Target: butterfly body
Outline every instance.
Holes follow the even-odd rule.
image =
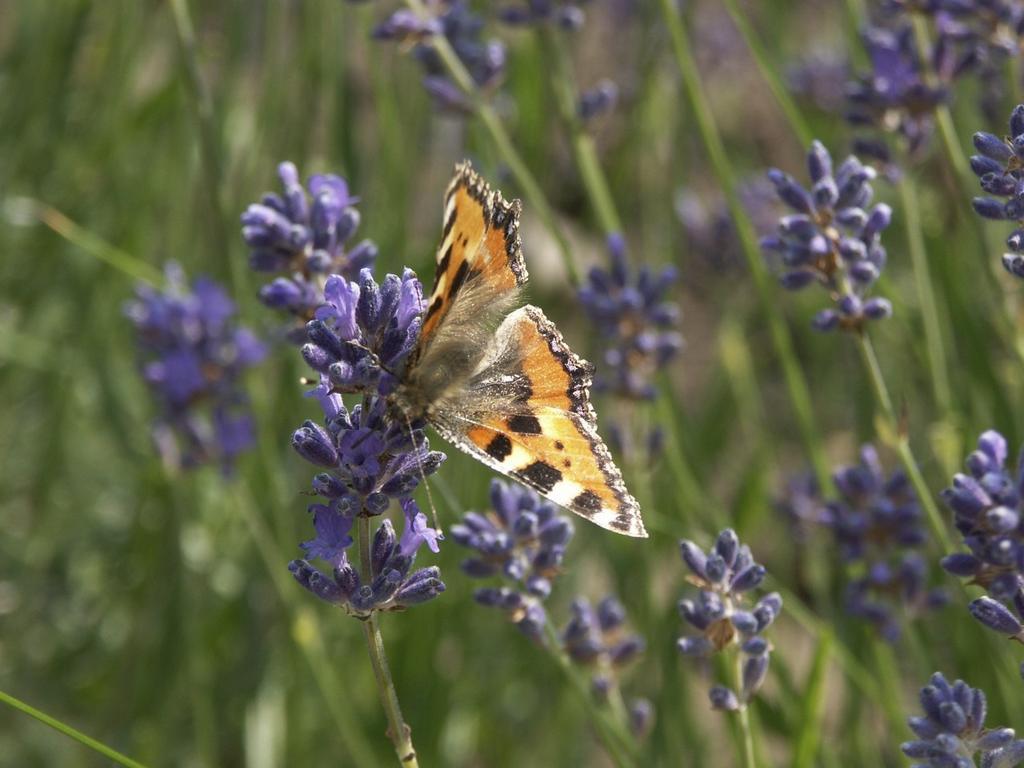
[[[446,439],[485,464],[529,486],[547,498],[608,529],[631,536],[647,536],[638,509],[596,428],[596,416],[588,399],[593,367],[570,350],[558,330],[535,305],[516,307],[527,273],[519,239],[519,201],[507,202],[472,170],[468,163],[460,164],[446,195],[442,241],[438,250],[434,286],[423,317],[422,333],[391,400],[410,419],[424,418]]]

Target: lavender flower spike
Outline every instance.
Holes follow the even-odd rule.
[[[452,527],[450,533],[455,542],[476,551],[475,555],[462,562],[463,572],[474,578],[498,577],[507,583],[501,588],[488,587],[477,590],[474,597],[480,604],[501,608],[519,629],[536,641],[542,641],[546,616],[542,603],[550,595],[552,579],[559,574],[566,547],[573,536],[573,524],[554,505],[544,500],[531,490],[494,479],[491,484],[491,511],[486,514],[468,512],[460,523]]]
[[[1008,272],[1018,278],[1024,278],[1024,104],[1018,104],[1011,113],[1009,121],[1009,137],[1002,139],[991,133],[979,132],[974,135],[974,144],[979,153],[970,158],[971,168],[979,178],[981,188],[989,196],[973,198],[973,205],[976,212],[984,218],[1016,222],[1016,227],[1005,241],[1009,252],[1003,255],[1002,263]]]
[[[819,331],[838,329],[859,332],[867,322],[889,317],[892,312],[891,304],[884,298],[868,296],[885,265],[887,256],[879,235],[891,222],[891,209],[885,204],[870,205],[873,193],[870,183],[876,176],[874,169],[864,165],[854,156],[849,157],[833,170],[832,156],[820,142],[814,141],[808,153],[808,164],[812,186],[806,190],[792,176],[773,168],[768,174],[780,199],[796,213],[780,218],[776,235],[763,238],[761,244],[764,250],[778,255],[783,265],[780,281],[788,289],[799,290],[814,284],[820,285],[835,299],[836,307],[818,312],[813,324]]]
[[[287,313],[302,322],[312,319],[314,311],[323,301],[324,282],[329,274],[339,274],[354,279],[362,268],[373,265],[378,248],[368,239],[349,246],[361,218],[355,206],[357,199],[350,194],[346,181],[337,175],[313,175],[303,187],[294,163],[284,162],[277,168],[284,192],[265,194],[260,202],[251,204],[241,217],[243,238],[250,249],[250,267],[257,272],[277,274],[275,278],[260,289],[260,300],[265,306]],[[300,341],[304,336],[300,327],[289,335]]]
[[[142,374],[157,401],[159,413],[153,434],[156,446],[166,464],[191,468],[215,459],[229,472],[237,456],[251,446],[255,440],[252,416],[240,380],[244,370],[262,361],[266,349],[251,331],[237,326],[233,318],[236,308],[218,284],[204,278],[197,279],[189,289],[182,268],[172,262],[166,265],[167,287],[162,290],[143,285],[136,288],[136,298],[125,306],[125,313],[136,327]]]
[[[749,546],[741,545],[734,530],[726,529],[719,534],[713,547],[706,552],[693,542],[685,540],[679,543],[683,561],[691,573],[689,580],[700,589],[696,599],[687,598],[678,602],[681,617],[700,633],[679,638],[677,647],[684,656],[705,656],[724,651],[739,654],[739,663],[742,673],[738,691],[722,685],[712,686],[709,695],[713,709],[736,710],[746,706],[762,685],[767,673],[771,645],[762,635],[782,611],[782,600],[778,593],[771,593],[759,599],[749,610],[744,608],[750,592],[759,587],[766,575],[764,567],[754,562]]]
[[[1022,640],[1021,626],[1024,621],[1024,531],[1021,489],[1024,478],[1024,454],[1014,470],[1007,469],[1008,445],[1002,435],[992,429],[979,436],[977,449],[968,456],[966,462],[967,473],[954,475],[952,487],[943,491],[943,498],[954,514],[954,522],[968,551],[953,553],[942,559],[942,567],[954,575],[966,578],[988,590],[989,596],[975,601],[970,606],[971,614],[984,625],[1011,638]]]
[[[422,423],[393,420],[386,398],[418,338],[423,307],[422,288],[410,270],[401,277],[388,274],[380,285],[365,268],[356,283],[336,274],[325,280],[324,301],[306,327],[308,342],[302,349],[303,357],[319,375],[319,384],[311,393],[323,409],[323,425],[309,420],[293,433],[292,444],[299,455],[322,470],[313,478],[312,491],[322,500],[309,506],[316,536],[302,545],[307,558],[325,561],[332,568],[328,576],[303,559],[288,565],[297,581],[318,596],[361,618],[375,611],[398,610],[433,599],[446,588],[436,567],[411,571],[416,554],[423,544],[437,553],[441,537],[410,497],[423,479],[437,471],[446,455],[430,449]],[[353,542],[351,531],[358,517],[382,515],[397,499],[406,519],[400,539],[388,518],[380,524],[373,539],[370,578],[365,580],[348,561],[347,549]],[[360,393],[362,401],[348,408],[341,392]]]
[[[936,672],[920,693],[920,703],[925,714],[908,718],[908,724],[918,739],[901,744],[901,748],[905,756],[922,761],[914,764],[921,767],[948,768],[972,768],[978,765],[976,758],[980,756],[984,768],[1012,768],[1024,762],[1024,741],[1015,739],[1013,728],[984,728],[987,707],[984,694],[981,690],[972,688],[959,679],[951,685],[941,673]]]

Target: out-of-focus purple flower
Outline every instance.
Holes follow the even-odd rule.
[[[613,80],[603,79],[592,88],[585,91],[580,94],[577,107],[577,113],[581,120],[588,121],[604,115],[612,111],[615,107],[619,97],[619,88]]]
[[[240,378],[245,369],[259,363],[265,355],[264,345],[247,329],[235,325],[235,305],[215,282],[199,277],[189,289],[183,270],[173,261],[166,266],[166,289],[138,285],[135,299],[126,304],[125,313],[135,325],[140,352],[142,374],[157,401],[159,413],[154,431],[155,442],[164,461],[171,466],[190,467],[217,460],[227,472],[238,455],[254,444],[254,424]]]
[[[437,553],[440,533],[428,525],[427,519],[410,497],[423,479],[438,470],[446,455],[430,449],[423,423],[394,419],[386,397],[419,335],[423,307],[422,287],[409,269],[402,277],[389,275],[378,285],[369,269],[361,270],[358,283],[336,274],[326,278],[323,302],[307,326],[308,343],[302,347],[303,357],[320,376],[319,384],[310,394],[318,400],[325,418],[322,425],[309,419],[293,433],[292,446],[305,459],[323,470],[312,479],[312,491],[323,500],[309,506],[317,536],[303,545],[307,558],[325,560],[333,569],[328,577],[304,560],[293,561],[289,567],[296,579],[312,593],[362,618],[375,611],[400,609],[432,599],[445,589],[436,566],[411,572],[412,563],[422,544]],[[368,584],[348,561],[347,548],[354,542],[350,533],[357,518],[384,514],[393,500],[398,500],[405,517],[405,528],[399,539],[390,520],[383,520],[373,540],[371,578]],[[362,394],[362,401],[348,409],[342,393]]]
[[[866,322],[891,316],[892,308],[888,300],[867,295],[886,264],[886,252],[879,235],[891,222],[891,208],[881,203],[869,207],[874,193],[870,183],[877,173],[851,155],[834,170],[830,153],[820,142],[814,140],[808,153],[808,165],[812,186],[808,191],[792,177],[778,169],[771,169],[768,174],[780,199],[796,213],[779,219],[777,234],[762,238],[762,248],[780,259],[784,268],[779,280],[786,289],[799,290],[813,284],[821,285],[835,299],[836,307],[823,310],[814,317],[813,326],[822,331],[837,329],[859,332]]]
[[[1021,39],[1024,32],[1024,6],[1016,0],[890,0],[883,4],[883,11],[893,15],[916,13],[930,17],[934,25],[936,40],[932,56],[939,64],[936,74],[949,81],[971,73],[975,76],[979,87],[981,108],[987,118],[994,119],[1004,99],[1004,68],[1008,59],[1020,55]]]
[[[919,700],[924,714],[908,718],[908,724],[918,739],[901,744],[901,749],[906,756],[921,761],[915,765],[939,768],[968,768],[978,765],[977,758],[981,759],[980,765],[989,768],[1012,768],[1024,761],[1024,741],[1015,739],[1015,732],[1010,728],[985,728],[987,706],[984,693],[959,680],[951,684],[937,671],[931,678],[928,685],[921,689]]]
[[[819,486],[813,472],[805,472],[789,477],[782,495],[774,503],[775,510],[789,523],[799,542],[804,542],[809,538],[811,531],[832,518],[825,509]]]
[[[846,117],[854,126],[874,128],[885,136],[897,136],[903,140],[906,152],[913,157],[923,150],[933,131],[935,108],[947,100],[946,86],[927,84],[920,55],[916,47],[912,27],[907,24],[896,31],[872,26],[863,32],[863,41],[871,62],[871,70],[847,85],[848,112]],[[945,47],[937,46],[929,57],[932,71],[951,74],[952,65]],[[878,149],[870,154],[887,163],[891,161],[883,144],[876,142],[870,145]]]
[[[482,604],[504,609],[509,617],[522,631],[535,640],[542,641],[546,617],[542,603],[551,593],[551,580],[559,573],[566,548],[574,532],[571,520],[560,514],[556,507],[525,487],[493,480],[491,486],[491,511],[486,514],[468,512],[460,523],[452,527],[450,534],[455,542],[475,550],[476,554],[462,562],[463,571],[473,578],[499,577],[508,581],[514,588],[483,588],[476,591],[475,598]]]
[[[585,23],[585,15],[582,6],[587,4],[590,0],[518,0],[513,3],[508,3],[498,10],[498,18],[509,25],[520,26],[547,24],[554,24],[566,30],[577,30]]]
[[[312,175],[304,188],[294,164],[285,161],[277,167],[284,193],[266,193],[259,203],[251,204],[241,217],[243,238],[250,249],[250,266],[257,272],[278,274],[273,280],[262,287],[259,294],[261,302],[271,308],[288,313],[302,322],[312,319],[315,310],[323,301],[324,282],[329,274],[338,274],[354,279],[364,267],[371,267],[377,255],[377,247],[368,239],[351,246],[346,245],[358,227],[360,217],[345,180],[337,175]],[[299,341],[304,335],[299,327],[289,335]]]
[[[832,475],[839,497],[827,501],[822,498],[810,474],[794,486],[785,508],[802,526],[817,524],[830,530],[843,560],[858,574],[846,583],[845,605],[848,613],[867,619],[886,640],[894,642],[900,638],[903,617],[916,615],[948,603],[948,595],[944,589],[929,586],[928,563],[923,552],[928,538],[918,500],[911,484],[902,472],[896,471],[886,477],[875,449],[868,444],[861,447],[859,464],[838,468]]]
[[[713,269],[722,272],[735,269],[744,263],[742,248],[731,214],[724,200],[720,197],[707,203],[694,189],[683,188],[677,192],[675,200],[675,212],[686,234],[685,240],[687,251],[697,254]],[[765,233],[775,230],[782,210],[773,184],[761,174],[740,182],[737,191],[740,203],[753,224],[756,232]]]
[[[436,107],[443,111],[457,113],[470,111],[472,104],[448,75],[447,69],[432,44],[432,38],[443,35],[469,73],[476,87],[484,93],[494,91],[500,84],[505,71],[506,53],[504,45],[499,40],[482,40],[483,20],[472,12],[468,4],[462,0],[441,0],[430,7],[434,15],[424,19],[407,10],[396,11],[374,31],[374,38],[415,44],[412,49],[424,72],[423,85],[434,101]]]
[[[829,113],[837,113],[844,105],[846,83],[849,79],[850,66],[845,56],[826,50],[809,54],[791,62],[786,68],[786,81],[792,91],[799,96],[814,103],[817,107]]]
[[[617,683],[618,672],[644,652],[645,646],[643,638],[626,630],[626,615],[624,607],[615,597],[608,596],[599,603],[596,610],[586,598],[576,597],[571,606],[571,617],[562,634],[563,645],[569,657],[573,662],[591,669],[594,688],[599,695]]]
[[[1024,278],[1024,104],[1019,104],[1012,111],[1009,122],[1010,135],[1004,140],[991,133],[979,132],[974,135],[974,145],[980,154],[970,157],[971,168],[979,178],[982,190],[990,196],[973,198],[973,205],[977,213],[987,219],[1013,221],[1017,225],[1006,241],[1009,252],[1003,255],[1002,262],[1006,270],[1018,278]]]
[[[725,529],[719,534],[713,547],[706,552],[689,540],[680,541],[680,550],[683,561],[692,574],[688,579],[700,589],[697,599],[684,598],[678,605],[682,618],[700,633],[679,638],[677,647],[686,656],[704,657],[728,649],[730,653],[738,653],[743,676],[738,692],[718,684],[709,693],[713,709],[734,710],[746,706],[765,680],[772,646],[761,634],[775,621],[782,608],[782,597],[776,592],[761,597],[748,611],[744,606],[753,590],[760,586],[766,575],[765,568],[754,561],[749,547],[741,544],[733,529]]]
[[[979,437],[977,449],[968,456],[966,462],[967,474],[955,474],[952,486],[943,492],[943,498],[954,513],[954,522],[968,550],[948,555],[942,561],[943,568],[951,574],[966,578],[987,590],[992,600],[982,599],[971,604],[972,615],[987,626],[1005,635],[1021,640],[1019,627],[1024,617],[1024,508],[1021,499],[1024,488],[1024,454],[1013,471],[1005,467],[1008,454],[1007,442],[999,432],[988,430]]]
[[[598,389],[609,391],[630,399],[651,399],[656,395],[651,377],[682,348],[682,337],[676,330],[679,318],[679,306],[665,297],[678,276],[674,267],[666,267],[657,273],[643,266],[632,275],[625,251],[625,243],[620,234],[608,237],[611,264],[608,270],[597,267],[590,269],[587,282],[578,291],[579,301],[601,335],[604,349],[604,367],[599,369],[595,384]]]

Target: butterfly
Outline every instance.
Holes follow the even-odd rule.
[[[536,305],[518,306],[521,290],[528,278],[519,235],[520,201],[507,202],[474,171],[469,161],[458,164],[444,199],[443,231],[437,255],[433,289],[427,303],[420,336],[393,399],[409,419],[425,419],[449,442],[488,466],[528,486],[546,498],[611,531],[635,537],[647,537],[637,502],[627,491],[620,472],[597,431],[596,414],[588,398],[594,367],[572,352],[555,326]]]

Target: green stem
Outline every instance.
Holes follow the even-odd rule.
[[[400,764],[409,768],[417,768],[418,762],[411,736],[411,730],[404,720],[386,656],[377,613],[373,612],[363,623],[363,629],[378,690],[389,726],[388,734],[393,743]],[[357,543],[360,555],[360,576],[363,584],[368,584],[372,581],[371,566],[371,545],[370,518],[361,514],[357,519]]]
[[[626,731],[624,722],[611,716],[609,712],[598,706],[586,681],[581,678],[577,669],[562,648],[561,642],[556,629],[548,618],[544,626],[545,640],[544,647],[577,692],[611,759],[620,768],[627,768],[637,765],[636,744]]]
[[[954,552],[952,542],[934,498],[925,481],[911,447],[906,428],[897,415],[885,380],[871,341],[866,332],[861,331],[856,336],[864,364],[876,396],[877,402],[892,433],[899,457],[921,503],[932,531],[943,552]]]
[[[722,189],[739,237],[749,270],[753,279],[762,310],[767,320],[775,352],[782,366],[786,384],[804,443],[820,487],[825,491],[833,486],[821,440],[816,427],[808,386],[795,354],[791,337],[780,312],[777,292],[773,288],[759,248],[753,227],[737,195],[735,175],[719,133],[694,60],[683,22],[673,0],[660,0],[663,15],[668,28],[687,99],[716,176]]]
[[[586,131],[577,111],[576,87],[568,54],[562,42],[555,36],[559,33],[549,25],[542,25],[538,31],[545,57],[555,71],[552,80],[556,103],[562,120],[568,130],[575,159],[584,187],[604,235],[622,232],[622,224],[617,212],[608,182],[601,168],[593,138]]]
[[[792,130],[796,135],[802,148],[806,149],[814,138],[798,107],[790,95],[789,90],[770,63],[765,49],[744,12],[738,6],[736,0],[723,0],[724,5],[731,18],[734,25],[742,37],[770,91],[782,110]]]
[[[59,732],[79,742],[85,746],[127,768],[145,768],[142,764],[129,758],[113,749],[18,699],[0,690],[0,701],[17,710],[32,717]]]
[[[943,413],[953,414],[953,401],[939,317],[921,225],[917,194],[912,178],[907,173],[898,184],[904,215],[905,226],[918,295],[921,306],[927,352],[936,402]]]
[[[444,35],[435,35],[428,39],[455,84],[469,100],[474,113],[479,118],[490,135],[496,149],[516,180],[529,204],[554,239],[566,269],[574,283],[579,283],[579,273],[572,256],[568,241],[557,222],[554,212],[541,187],[519,154],[493,107],[484,100],[471,76]],[[406,6],[424,20],[432,18],[431,13],[422,0],[405,0]]]
[[[757,768],[757,763],[754,751],[754,743],[750,721],[748,702],[741,701],[737,715],[742,744],[741,757],[745,768]],[[737,647],[734,651],[735,656],[734,667],[734,689],[738,694],[742,691],[743,669],[743,658]]]

